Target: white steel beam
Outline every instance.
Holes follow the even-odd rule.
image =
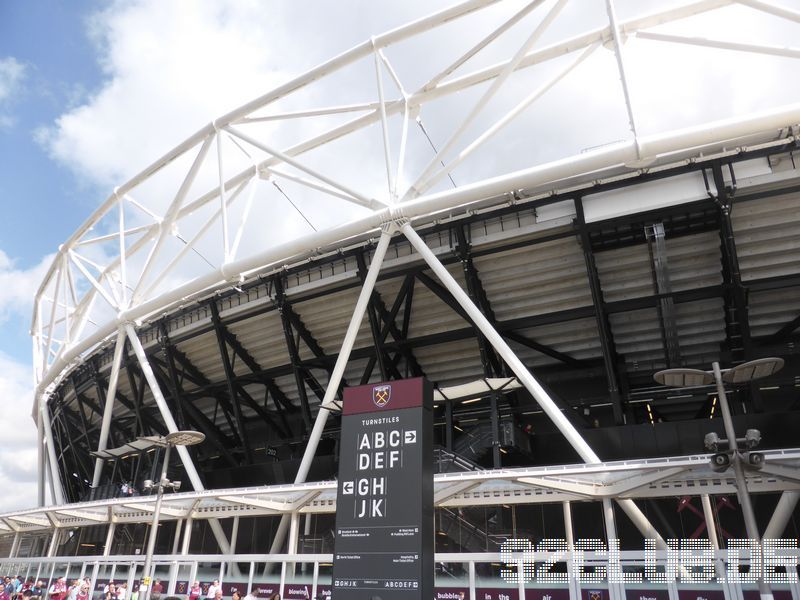
[[[51,491],[53,495],[55,503],[59,505],[64,504],[66,500],[58,471],[58,463],[55,450],[55,444],[51,426],[49,411],[46,397],[39,397],[39,408],[44,434],[44,439],[46,443],[49,468]]]
[[[295,484],[304,483],[314,457],[330,411],[329,407],[333,407],[336,395],[371,296],[394,230],[394,225],[387,225],[382,232],[375,250],[360,292],[339,353],[333,369],[311,433],[295,479]],[[271,553],[276,553],[283,543],[289,523],[288,516],[283,515],[271,547]]]
[[[652,32],[641,31],[636,33],[636,37],[643,39],[721,49],[776,56],[792,58],[800,58],[800,49],[788,47],[784,47],[736,42],[727,41],[694,36],[685,36]]]
[[[524,365],[480,310],[471,300],[451,274],[408,223],[401,227],[402,232],[458,303],[465,311],[489,342],[543,409],[580,457],[587,463],[600,463],[600,459],[565,416],[542,386]],[[654,539],[660,548],[667,549],[666,543],[634,502],[629,499],[618,499],[617,502],[644,536]]]
[[[140,366],[169,433],[179,431],[167,404],[151,366],[132,323],[128,322],[124,327]],[[203,491],[204,487],[186,446],[176,446],[180,458],[192,486],[196,491]],[[218,520],[214,519],[208,521],[223,554],[229,553],[230,549],[227,539]]]
[[[518,50],[513,57],[498,75],[489,87],[478,100],[433,158],[429,162],[415,181],[404,195],[403,200],[415,197],[422,193],[429,187],[428,180],[436,168],[452,149],[469,126],[501,88],[510,76],[515,71],[528,52],[546,31],[564,7],[567,0],[556,0],[555,4]]]
[[[100,453],[106,450],[110,427],[116,395],[118,380],[126,338],[124,329],[120,328],[118,332],[110,376],[108,382],[99,438],[98,443],[97,452]],[[96,457],[92,482],[92,488],[97,488],[100,482],[104,460],[100,456]]]

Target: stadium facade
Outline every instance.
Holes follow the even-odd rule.
[[[788,104],[746,116],[645,135],[637,132],[622,49],[625,36],[654,37],[653,26],[719,10],[730,2],[700,0],[623,20],[608,1],[605,25],[543,47],[535,45],[566,3],[530,3],[441,64],[413,93],[391,62],[392,51],[462,19],[479,18],[497,3],[472,0],[378,36],[209,124],[116,190],[59,251],[37,295],[33,326],[40,478],[38,508],[0,515],[5,571],[44,579],[60,575],[134,583],[141,575],[155,501],[143,482],[158,480],[164,452],[145,441],[179,430],[200,430],[204,443],[173,452],[167,473],[184,487],[162,500],[154,573],[180,595],[195,578],[240,588],[282,589],[286,598],[323,594],[330,587],[341,396],[345,386],[424,376],[434,384],[436,583],[441,598],[562,597],[744,598],[759,591],[755,583],[551,583],[503,578],[502,543],[511,539],[620,540],[625,572],[642,572],[646,539],[707,539],[725,570],[727,540],[751,537],[740,504],[750,498],[760,537],[798,539],[800,486],[798,329],[800,325],[800,171],[797,164],[800,105]],[[557,160],[511,170],[504,158],[470,165],[484,144],[595,52],[616,62],[632,137]],[[719,388],[709,379],[663,387],[653,377],[668,368],[727,369],[771,356],[784,366],[764,380],[745,377],[725,383],[737,435],[749,433],[745,490],[733,468],[717,468],[707,434],[725,437]],[[270,214],[259,206],[277,192],[295,207],[325,199],[334,226],[274,243]],[[468,144],[464,134],[508,80],[552,63],[555,71]],[[441,145],[415,162],[409,129],[416,125],[429,138],[421,118],[441,100],[473,98]],[[368,102],[309,107],[310,90],[351,70],[370,83]],[[350,139],[371,146],[364,168],[380,164],[383,190],[371,193],[340,176]],[[506,60],[471,71],[468,61],[525,18],[533,19],[527,41]],[[788,579],[771,586],[775,597],[800,599],[800,587]],[[749,1],[777,19],[797,19],[797,12]],[[735,51],[775,55],[776,48],[738,44]],[[451,177],[459,165],[471,166],[461,186]]]

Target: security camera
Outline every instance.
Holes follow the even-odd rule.
[[[713,470],[717,472],[722,472],[728,469],[731,463],[731,459],[729,455],[725,453],[717,453],[712,456],[711,461],[711,465]]]
[[[756,447],[760,444],[761,440],[761,434],[759,430],[755,429],[748,429],[745,434],[745,443],[747,448],[752,448]]]
[[[146,489],[151,489],[153,486],[153,481],[149,479],[143,481],[143,488]]]
[[[763,467],[764,463],[764,457],[763,453],[757,452],[745,452],[742,457],[744,462],[746,466],[752,469],[759,469]]]
[[[719,447],[720,439],[718,433],[712,432],[705,435],[704,440],[704,444],[706,449],[712,452],[716,452]]]
[[[180,489],[181,485],[181,481],[174,481],[173,483],[172,481],[172,486],[175,491],[177,491]]]

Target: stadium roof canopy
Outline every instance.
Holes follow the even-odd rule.
[[[676,73],[713,65],[719,52],[755,57],[752,79],[758,82],[758,65],[797,68],[798,50],[757,42],[681,34],[739,11],[796,32],[800,13],[763,0],[659,2],[655,11],[641,14],[641,3],[599,3],[583,15],[587,2],[470,0],[376,36],[209,123],[117,188],[60,248],[37,293],[32,325],[36,390],[34,409],[52,478],[67,487],[99,478],[87,462],[88,451],[104,452],[110,434],[121,443],[145,433],[163,434],[183,420],[207,434],[200,455],[238,465],[265,445],[298,440],[285,419],[299,413],[306,438],[315,415],[336,398],[339,385],[424,374],[436,384],[443,399],[470,401],[496,378],[530,391],[529,413],[545,411],[561,428],[593,407],[611,406],[615,425],[632,418],[635,408],[661,397],[660,414],[668,418],[675,401],[654,387],[652,372],[675,365],[705,368],[713,360],[745,361],[785,343],[797,327],[796,300],[800,277],[797,147],[800,107],[784,82],[761,90],[759,110],[720,112],[721,103],[693,106],[663,68],[674,56]],[[490,348],[479,320],[441,279],[452,276],[520,360]],[[525,372],[553,372],[552,384],[581,380],[586,386],[559,407]],[[708,390],[694,390],[678,409],[696,415],[709,399]],[[355,308],[369,315],[348,337],[348,323]],[[359,305],[360,291],[376,279],[375,293]],[[350,359],[335,371],[343,339]],[[593,451],[572,439],[581,456],[592,459]],[[671,49],[696,48],[687,56]]]

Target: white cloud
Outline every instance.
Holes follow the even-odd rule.
[[[13,125],[14,121],[13,117],[8,111],[8,106],[14,101],[14,96],[20,89],[25,76],[26,69],[24,65],[11,55],[4,58],[0,58],[0,128],[7,128]]]
[[[34,296],[52,261],[53,255],[46,256],[39,263],[28,269],[20,269],[15,266],[15,261],[8,256],[4,251],[0,248],[0,324],[12,317],[30,320],[33,301]]]
[[[23,364],[0,352],[0,421],[7,426],[4,434],[3,447],[0,453],[0,481],[5,482],[3,493],[0,496],[0,513],[35,506],[37,501],[37,438],[35,424],[30,415],[31,400],[33,396],[32,374],[30,366]]]
[[[35,506],[37,501],[36,477],[37,469],[37,438],[35,424],[29,413],[33,397],[32,369],[30,363],[23,363],[0,351],[0,422],[14,425],[5,433],[0,459],[0,481],[9,482],[0,498],[0,512]],[[30,321],[34,295],[53,257],[47,256],[29,269],[18,268],[6,252],[0,249],[0,326],[12,320]]]

